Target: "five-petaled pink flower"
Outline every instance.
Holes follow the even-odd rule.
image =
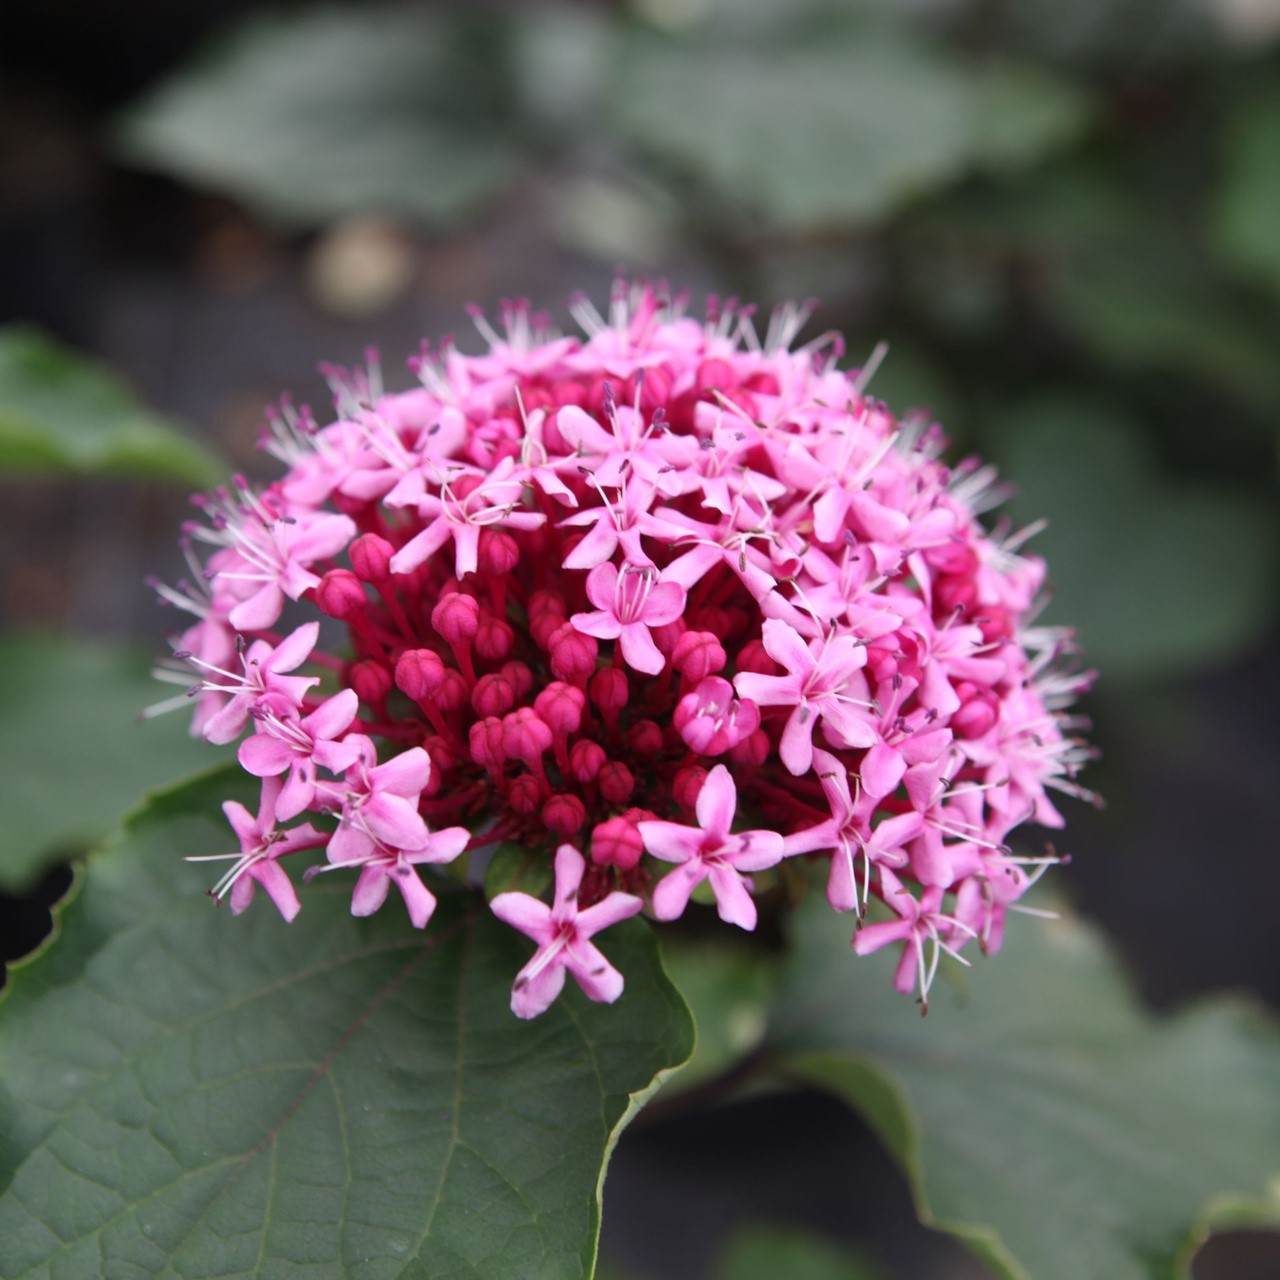
[[[243,913],[253,899],[256,885],[260,883],[286,921],[291,922],[301,908],[298,896],[287,874],[277,860],[288,854],[322,845],[328,837],[309,823],[285,830],[277,829],[276,805],[283,783],[278,777],[263,780],[257,817],[236,801],[225,801],[222,808],[241,845],[240,853],[187,857],[192,862],[234,860],[234,864],[209,892],[219,903],[229,892],[232,914]]]
[[[607,561],[591,570],[586,582],[586,595],[599,612],[574,614],[570,622],[577,631],[601,639],[619,639],[623,658],[637,671],[652,675],[661,673],[666,660],[653,641],[650,629],[675,622],[685,610],[686,594],[682,586],[664,579],[653,566],[624,563],[621,570]]]
[[[566,971],[572,974],[586,995],[594,1001],[612,1003],[623,991],[624,979],[589,939],[600,930],[638,913],[644,904],[637,896],[615,891],[593,906],[580,910],[578,904],[579,889],[585,868],[585,858],[569,844],[559,846],[555,860],[555,892],[552,906],[519,891],[496,895],[490,905],[494,914],[539,944],[533,957],[519,972],[512,987],[511,1007],[516,1016],[527,1020],[544,1012],[562,991]]]
[[[648,852],[659,859],[680,864],[659,883],[653,894],[654,915],[662,921],[681,916],[695,887],[709,877],[720,917],[747,930],[754,930],[758,915],[743,873],[764,870],[777,864],[784,855],[784,839],[777,831],[757,830],[731,834],[731,830],[738,798],[733,779],[725,765],[717,765],[707,776],[697,798],[695,811],[700,826],[694,827],[663,821],[641,821],[637,826]]]

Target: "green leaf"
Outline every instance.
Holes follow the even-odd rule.
[[[29,326],[13,325],[0,329],[0,472],[108,475],[170,480],[200,486],[212,483],[225,471],[214,455],[176,424],[148,411],[112,373]]]
[[[1107,407],[1071,400],[1046,400],[1026,405],[998,425],[1003,469],[1018,489],[1011,510],[1019,523],[1047,517],[1050,525],[1030,546],[1046,559],[1055,597],[1045,619],[1077,626],[1086,657],[1110,680],[1158,679],[1203,665],[1225,663],[1265,632],[1275,614],[1279,534],[1274,510],[1246,493],[1205,482],[1177,481],[1161,473],[1139,428]]]
[[[690,1062],[666,1088],[664,1098],[710,1080],[731,1069],[762,1045],[776,976],[775,957],[743,945],[664,939],[663,954],[667,971],[691,1009],[697,1032],[697,1044]]]
[[[754,1227],[738,1233],[733,1237],[713,1274],[715,1280],[877,1280],[883,1273],[857,1256],[812,1232],[788,1227]]]
[[[513,176],[516,156],[509,123],[493,117],[502,86],[489,52],[469,48],[456,23],[408,5],[370,5],[356,10],[325,8],[252,18],[197,64],[181,70],[126,114],[118,130],[118,149],[125,159],[234,196],[265,217],[288,226],[309,227],[360,212],[398,214],[440,224],[461,218],[498,193]]]
[[[174,691],[150,678],[148,660],[116,646],[40,634],[0,640],[0,757],[6,764],[4,843],[0,850],[0,889],[22,890],[57,856],[82,852],[110,832],[146,789],[165,785],[226,760],[227,753],[189,735],[190,716],[181,712],[138,723],[138,711]]]
[[[627,42],[612,86],[611,119],[622,138],[735,205],[757,212],[769,225],[794,231],[873,221],[977,168],[1007,168],[1038,159],[1079,135],[1089,117],[1085,98],[1065,85],[1025,71],[964,66],[918,44],[876,39],[831,43],[811,49],[777,48],[762,52],[722,42],[706,47],[637,38]]]
[[[1214,212],[1214,235],[1225,256],[1248,278],[1262,281],[1280,291],[1280,238],[1275,230],[1280,224],[1280,151],[1275,143],[1280,127],[1280,87],[1272,82],[1239,97],[1227,122],[1224,144],[1223,180]]]
[[[0,1075],[5,1087],[0,1169],[0,1265],[11,1280],[67,1276],[397,1278],[401,1280],[582,1280],[594,1267],[604,1169],[620,1129],[692,1047],[689,1014],[662,972],[653,936],[638,920],[610,930],[602,948],[626,975],[627,989],[618,1005],[592,1005],[573,987],[541,1019],[523,1024],[508,1009],[511,980],[530,952],[524,939],[492,918],[477,895],[443,891],[435,919],[420,933],[395,909],[358,921],[349,912],[350,885],[331,875],[310,886],[296,923],[285,926],[262,895],[242,919],[214,909],[202,892],[207,871],[184,865],[181,856],[225,850],[229,834],[217,802],[245,787],[243,776],[231,770],[156,797],[129,820],[119,841],[88,864],[79,893],[59,911],[57,943],[13,971],[0,1012]]]
[[[1013,920],[1001,955],[935,984],[927,1019],[891,988],[894,953],[858,960],[848,950],[849,923],[814,900],[794,921],[795,950],[781,987],[770,1042],[789,1077],[830,1091],[863,1113],[901,1164],[912,1185],[921,1219],[961,1236],[993,1265],[998,1275],[1023,1280],[1162,1280],[1188,1275],[1189,1256],[1214,1221],[1280,1221],[1280,1110],[1275,1103],[1275,1083],[1280,1077],[1280,1032],[1255,1010],[1236,1003],[1212,1002],[1172,1020],[1154,1019],[1137,1007],[1122,976],[1095,934],[1077,921]]]
[[[552,883],[552,872],[545,859],[532,857],[528,849],[510,842],[502,842],[496,849],[485,870],[484,881],[485,898],[489,900],[503,892],[521,892],[539,898]]]

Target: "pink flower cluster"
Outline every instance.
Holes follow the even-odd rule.
[[[760,340],[748,309],[711,302],[702,321],[652,287],[618,285],[606,319],[580,299],[573,308],[586,336],[558,337],[522,303],[503,306],[501,332],[475,314],[489,351],[468,357],[448,343],[411,361],[420,386],[385,394],[376,370],[331,371],[337,419],[325,426],[287,404],[272,415],[265,447],[287,470],[262,492],[242,481],[198,502],[204,517],[186,530],[193,580],[159,592],[197,617],[176,644],[200,733],[216,744],[237,741],[240,765],[263,782],[259,815],[225,806],[242,847],[214,892],[242,911],[260,884],[288,920],[300,906],[283,858],[324,846],[322,869],[355,872],[352,912],[370,915],[396,887],[415,926],[426,926],[436,902],[419,869],[499,844],[515,844],[556,876],[552,906],[524,893],[500,893],[491,908],[538,945],[512,991],[514,1012],[528,1018],[547,1008],[570,972],[593,1000],[615,1000],[623,980],[588,938],[638,910],[671,921],[704,894],[727,923],[753,930],[759,905],[802,863],[825,865],[829,905],[853,917],[858,954],[901,943],[897,988],[926,997],[940,952],[998,948],[1006,913],[1051,860],[1014,858],[1005,841],[1019,823],[1062,824],[1047,789],[1080,793],[1072,778],[1087,753],[1061,711],[1088,680],[1064,665],[1071,637],[1031,625],[1044,577],[1041,561],[1019,554],[1020,535],[985,531],[977,515],[993,503],[993,475],[975,461],[944,465],[941,432],[926,420],[899,420],[866,392],[863,376],[837,369],[838,337],[794,345],[806,311],[784,308]],[[869,898],[882,899],[893,918],[863,924]],[[321,614],[338,640],[322,650]]]

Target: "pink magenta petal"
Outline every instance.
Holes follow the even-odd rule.
[[[685,910],[692,892],[707,875],[707,868],[700,861],[678,867],[663,878],[654,890],[653,897],[654,914],[657,919],[666,921],[678,918]]]
[[[308,762],[301,762],[294,765],[277,801],[276,808],[276,817],[281,821],[287,821],[299,815],[311,805],[315,792],[314,773]]]
[[[319,629],[318,621],[300,625],[277,646],[272,655],[264,665],[275,674],[294,670],[304,662],[313,650],[318,639]]]
[[[846,841],[833,851],[826,892],[828,903],[836,911],[843,912],[855,909],[859,903],[855,869],[853,859],[853,847]]]
[[[725,765],[717,765],[707,776],[697,797],[695,809],[698,822],[705,832],[717,835],[725,835],[730,831],[736,809],[736,788],[732,777]]]
[[[865,925],[859,929],[853,940],[853,949],[857,955],[862,956],[872,953],[887,945],[903,940],[911,935],[913,927],[911,921],[897,920],[878,922]]]
[[[250,872],[243,872],[233,886],[229,898],[230,909],[233,915],[241,915],[251,903],[255,894],[256,886],[256,881]]]
[[[877,799],[891,794],[897,787],[906,771],[906,763],[901,753],[888,745],[880,743],[869,749],[861,765],[860,775],[864,789],[869,795]]]
[[[565,979],[565,969],[560,963],[551,963],[529,978],[525,972],[535,963],[531,961],[529,966],[518,974],[512,990],[511,1005],[512,1012],[521,1019],[530,1019],[543,1013],[552,1004],[563,988]]]
[[[741,876],[731,868],[715,867],[710,872],[710,880],[716,899],[719,917],[724,921],[750,931],[754,931],[757,921],[757,913],[755,905]]]
[[[703,833],[700,829],[669,822],[651,820],[638,822],[637,827],[648,853],[662,860],[680,863],[696,856],[702,844]]]
[[[576,898],[585,868],[585,861],[581,854],[571,845],[563,844],[558,847],[555,857],[556,898],[557,906]]]
[[[351,914],[358,917],[370,916],[378,910],[386,900],[390,886],[390,877],[387,870],[381,866],[368,866],[360,874],[353,890]]]
[[[394,876],[403,898],[412,924],[417,928],[424,928],[430,919],[437,904],[436,898],[425,886],[418,875],[409,866],[405,865],[396,868]]]
[[[283,610],[285,597],[279,586],[273,582],[265,585],[252,596],[234,607],[228,615],[229,622],[237,631],[255,631],[268,629],[274,625]]]
[[[356,715],[359,699],[354,689],[346,688],[328,699],[302,721],[303,727],[316,739],[331,740],[348,727]]]
[[[622,626],[613,614],[601,611],[599,612],[574,614],[571,619],[574,629],[583,634],[602,639],[616,639],[622,631]]]
[[[330,862],[348,863],[365,860],[374,854],[375,845],[369,834],[354,822],[345,821],[340,824],[329,841],[326,855]]]
[[[411,801],[403,797],[383,792],[376,794],[364,804],[361,812],[370,832],[390,848],[407,850],[421,848],[427,843],[429,836],[428,829],[418,810],[416,800]]]
[[[769,618],[762,625],[762,640],[767,653],[790,674],[801,674],[812,670],[815,664],[807,644],[795,629],[783,621]]]
[[[812,763],[813,753],[812,735],[816,720],[811,704],[803,703],[796,707],[785,726],[780,745],[780,753],[783,763],[792,774],[798,776],[807,773]]]
[[[299,912],[301,905],[295,888],[284,869],[275,860],[261,862],[251,873],[258,879],[286,922],[292,922]],[[249,877],[245,876],[237,884],[236,888]]]
[[[599,610],[612,614],[615,603],[615,596],[619,573],[617,567],[611,563],[607,562],[596,566],[588,575],[585,589],[589,601]]]
[[[429,780],[431,764],[426,751],[420,747],[415,747],[401,753],[371,771],[371,777],[376,780],[378,789],[391,792],[404,797],[419,797]]]
[[[608,927],[633,916],[643,909],[643,900],[633,895],[615,891],[600,902],[578,913],[576,917],[578,936],[585,939]]]
[[[683,614],[687,601],[686,593],[683,587],[671,581],[664,581],[656,584],[651,588],[644,607],[643,616],[645,622],[649,627],[665,625],[674,621]]]
[[[237,758],[244,769],[255,776],[264,778],[278,774],[291,766],[295,758],[295,752],[281,740],[265,733],[258,733],[244,740],[238,749]]]
[[[565,968],[571,972],[585,994],[593,1001],[607,1003],[615,1002],[624,990],[624,981],[622,976],[593,944],[581,939],[567,949]]]
[[[226,801],[221,806],[225,815],[242,847],[247,848],[258,840],[258,831],[257,820],[243,805],[235,801]],[[274,796],[272,807],[274,809]]]
[[[497,918],[510,925],[539,943],[549,934],[551,911],[547,904],[527,894],[516,892],[509,892],[495,896],[490,903],[490,909]]]
[[[659,675],[667,662],[655,644],[646,623],[636,622],[621,626],[620,642],[624,659],[636,671],[650,675]]]

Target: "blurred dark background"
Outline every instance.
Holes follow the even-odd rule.
[[[350,362],[377,343],[391,384],[421,338],[451,332],[475,347],[461,305],[527,295],[567,325],[564,298],[578,288],[603,302],[615,268],[662,277],[693,295],[735,293],[762,305],[813,294],[820,302],[811,330],[843,329],[855,363],[884,338],[891,348],[874,388],[896,408],[930,407],[956,442],[993,458],[1016,485],[1015,519],[1052,521],[1032,545],[1048,557],[1056,593],[1046,620],[1074,622],[1100,679],[1087,707],[1103,757],[1085,780],[1108,800],[1105,812],[1069,801],[1060,888],[1112,933],[1145,998],[1162,1008],[1228,986],[1280,1005],[1280,846],[1273,834],[1280,722],[1280,0],[634,0],[630,3],[258,4],[245,0],[5,0],[0,48],[0,321],[30,321],[124,373],[144,403],[192,425],[238,467],[253,471],[262,406],[284,390],[327,408],[316,361]],[[902,1184],[855,1121],[820,1099],[771,1099],[635,1131],[622,1146],[610,1183],[605,1254],[631,1275],[700,1277],[729,1227],[756,1218],[798,1219],[857,1240],[902,1276],[981,1277],[961,1250],[916,1228]],[[47,627],[158,648],[167,625],[141,580],[176,570],[173,530],[186,509],[182,489],[127,480],[0,479],[0,626]],[[38,940],[66,874],[56,873],[29,899],[4,899],[0,945],[15,956]],[[1202,1277],[1277,1276],[1280,1262],[1265,1238],[1217,1241],[1197,1265]]]

